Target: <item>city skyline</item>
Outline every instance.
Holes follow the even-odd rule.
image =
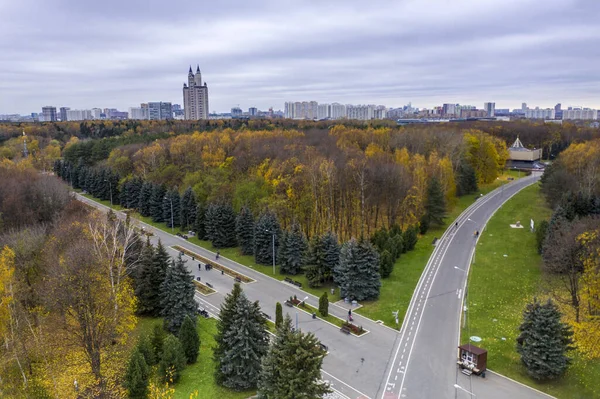
[[[235,106],[282,109],[284,102],[312,99],[320,103],[381,104],[394,108],[410,102],[424,109],[445,103],[478,104],[492,100],[498,108],[518,108],[521,101],[547,109],[560,102],[564,105],[600,108],[600,82],[595,69],[600,55],[592,51],[600,36],[595,19],[600,4],[591,0],[552,2],[537,0],[472,1],[400,2],[380,2],[367,10],[355,1],[301,4],[267,1],[252,5],[231,0],[206,4],[201,13],[186,12],[195,3],[175,0],[166,7],[142,7],[139,3],[107,0],[101,8],[82,2],[59,0],[50,4],[27,0],[0,3],[0,53],[0,114],[39,112],[44,105],[82,109],[109,106],[124,110],[145,101],[181,102],[182,71],[199,62],[211,90],[210,111],[224,112]]]

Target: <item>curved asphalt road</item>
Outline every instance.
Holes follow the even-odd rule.
[[[481,232],[495,211],[511,197],[522,189],[539,180],[541,174],[535,174],[503,186],[479,199],[459,216],[456,226],[451,226],[439,240],[414,293],[400,332],[391,355],[382,390],[378,393],[377,398],[471,398],[473,393],[475,397],[496,398],[547,398],[548,396],[498,375],[487,373],[488,378],[468,377],[460,373],[456,364],[459,335],[459,326],[468,271],[476,244],[475,231]],[[454,388],[455,383],[465,390]]]

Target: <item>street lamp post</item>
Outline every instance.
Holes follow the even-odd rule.
[[[465,392],[470,395],[470,396],[475,397],[476,395],[469,391],[463,388],[459,385],[458,384],[454,384],[454,388],[457,389],[461,390]]]
[[[165,196],[164,199],[169,199],[170,203],[171,211],[171,228],[173,234],[174,228],[174,219],[173,204],[172,197],[169,197]]]
[[[275,231],[266,230],[264,231],[272,234],[272,248],[273,270],[273,274],[274,276],[276,271],[275,260]]]
[[[110,194],[110,198],[111,208],[113,205],[112,188],[112,186],[110,180],[106,179],[105,182],[107,182],[109,185]]]

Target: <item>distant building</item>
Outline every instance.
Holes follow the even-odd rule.
[[[529,108],[525,110],[525,118],[530,119],[554,119],[555,117],[555,112],[554,108],[541,109],[537,107],[534,109],[529,109]]]
[[[71,109],[68,107],[61,107],[60,110],[60,120],[63,121],[63,122],[68,120],[67,117],[67,111]]]
[[[488,117],[494,117],[495,115],[495,103],[493,102],[485,102],[484,105],[484,109],[486,112]]]
[[[133,107],[129,108],[129,119],[138,120],[147,120],[148,118],[148,108],[136,107]]]
[[[148,112],[148,120],[162,120],[173,119],[172,106],[170,102],[147,102]]]
[[[539,170],[544,169],[544,165],[539,162],[542,156],[542,149],[535,149],[531,150],[524,147],[518,136],[512,146],[508,149],[509,153],[509,158],[506,165],[507,168],[512,169]]]
[[[561,111],[563,112],[562,119],[565,120],[598,120],[598,112],[596,109],[582,108],[584,109],[578,108],[570,109]]]
[[[42,107],[42,112],[43,118],[45,122],[53,122],[57,121],[57,112],[56,107],[52,106],[44,106],[46,107]]]
[[[331,117],[331,105],[329,104],[318,104],[317,117],[317,119],[321,120],[326,119],[330,119]]]
[[[457,104],[451,104],[447,103],[442,105],[442,114],[445,116],[456,116],[457,114]]]
[[[347,113],[346,111],[346,107],[344,104],[336,103],[332,103],[331,106],[331,111],[330,116],[331,114],[331,119],[341,119],[346,118]]]
[[[195,75],[192,71],[191,65],[190,67],[188,77],[188,83],[183,85],[183,92],[184,112],[186,120],[192,120],[209,119],[209,113],[208,90],[206,82],[202,83],[202,78],[200,70],[198,65]]]
[[[242,109],[238,107],[234,107],[232,108],[231,109],[231,117],[234,118],[238,118],[242,117],[243,113]]]
[[[91,110],[67,110],[66,113],[66,120],[71,121],[78,121],[91,120],[92,118],[92,114]]]
[[[248,110],[249,117],[250,116],[257,116],[258,114],[258,109],[255,107],[250,107]]]
[[[92,108],[92,110],[91,108],[92,118],[97,120],[102,118],[103,113],[101,108]]]

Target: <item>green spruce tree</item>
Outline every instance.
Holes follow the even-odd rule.
[[[204,221],[204,225],[205,233],[204,238],[209,241],[213,241],[218,223],[218,219],[219,205],[217,204],[211,203],[206,207]]]
[[[224,374],[222,373],[220,365],[222,357],[227,348],[224,340],[225,332],[230,330],[232,328],[233,324],[235,309],[238,299],[242,292],[241,287],[239,283],[235,283],[231,292],[227,294],[221,306],[220,311],[219,318],[217,321],[217,332],[215,335],[215,339],[216,345],[213,350],[213,359],[216,365],[215,370],[215,379],[218,385],[222,385],[224,380]]]
[[[561,321],[561,314],[556,305],[550,300],[543,304],[534,299],[534,302],[527,305],[523,315],[523,322],[519,328],[520,334],[517,340],[517,351],[521,356],[521,360],[525,366],[529,375],[536,380],[543,380],[556,379],[564,373],[570,362],[570,358],[566,356],[567,351],[574,350],[572,337],[573,333],[569,325]]]
[[[203,240],[207,239],[206,236],[205,224],[206,210],[203,204],[199,203],[196,208],[196,214],[193,227],[193,231],[198,239]]]
[[[149,369],[143,356],[136,347],[134,348],[128,364],[125,376],[125,382],[124,384],[127,389],[129,398],[136,399],[146,399],[148,394]]]
[[[381,253],[380,260],[380,273],[382,278],[386,278],[389,277],[393,270],[394,264],[394,259],[392,254],[386,249]]]
[[[223,379],[223,385],[237,391],[250,389],[256,387],[261,367],[261,360],[268,351],[269,341],[269,336],[266,329],[266,321],[257,302],[251,303],[242,292],[238,298],[235,307],[231,328],[224,332],[223,339],[225,350],[220,359],[219,365]]]
[[[186,231],[193,228],[195,222],[196,216],[196,197],[191,187],[188,187],[184,193],[181,200],[180,220],[180,224],[183,230]]]
[[[418,240],[418,227],[416,226],[412,226],[407,229],[403,234],[403,244],[404,242],[403,250],[404,252],[413,250],[415,247]]]
[[[237,241],[240,246],[241,252],[244,255],[254,255],[254,217],[251,210],[248,207],[244,206],[241,210],[236,219],[236,231]]]
[[[177,332],[188,315],[195,322],[196,319],[197,305],[194,298],[195,292],[195,287],[193,283],[193,277],[187,269],[184,261],[180,254],[176,261],[173,261],[171,267],[167,269],[166,277],[160,289],[161,302],[160,303],[162,310],[161,314],[164,318],[165,328],[171,332]]]
[[[438,179],[434,177],[429,181],[425,206],[427,221],[438,225],[442,225],[447,212],[446,209],[446,202],[443,189]]]
[[[225,204],[216,205],[216,211],[214,217],[212,218],[211,237],[212,245],[216,248],[222,248],[233,247],[237,245],[236,234],[236,215],[231,205]]]
[[[142,216],[147,217],[151,215],[151,206],[152,202],[151,201],[153,189],[153,183],[144,181],[142,185],[139,194],[137,208]]]
[[[164,339],[162,354],[158,369],[159,378],[164,382],[177,383],[186,364],[186,360],[182,345],[178,338],[170,334]]]
[[[279,243],[279,238],[281,235],[281,228],[278,220],[274,213],[268,211],[260,216],[255,226],[255,248],[254,253],[256,262],[260,264],[269,265],[273,263],[273,234],[275,234],[275,254],[277,254]]]
[[[196,363],[199,352],[200,344],[200,340],[199,335],[194,321],[187,315],[179,331],[178,337],[182,345],[183,350],[186,358],[187,364],[191,364]]]
[[[150,342],[154,352],[155,360],[158,362],[162,357],[164,341],[167,335],[162,325],[157,324],[153,328],[151,337]]]
[[[477,178],[475,170],[468,161],[462,160],[459,165],[457,176],[456,187],[456,195],[461,196],[474,193],[478,190]]]
[[[327,292],[324,292],[322,296],[320,297],[319,302],[319,312],[321,316],[326,317],[328,316],[328,312],[329,302]]]
[[[292,320],[287,314],[284,321],[277,330],[277,334],[267,354],[263,360],[258,386],[259,397],[268,399],[321,398],[332,391],[329,386],[321,380],[321,368],[325,352],[320,348],[318,339],[311,333],[306,334],[299,330],[292,331]]]
[[[300,228],[299,224],[294,223],[288,233],[283,235],[281,242],[282,244],[279,258],[281,267],[280,269],[281,273],[295,275],[300,272],[306,258],[308,246],[306,238]]]
[[[275,323],[276,327],[279,327],[283,321],[283,311],[282,306],[280,302],[277,302],[276,305],[276,312]]]
[[[163,204],[164,198],[166,194],[166,188],[162,185],[154,184],[152,190],[150,202],[150,215],[153,221],[159,223],[164,221],[163,214]]]
[[[138,350],[142,355],[144,357],[145,361],[148,366],[152,366],[156,364],[158,360],[154,349],[149,337],[145,334],[140,336],[140,337],[136,346]]]
[[[142,250],[135,273],[133,275],[135,283],[135,293],[138,299],[137,313],[141,315],[152,315],[156,314],[156,308],[159,302],[159,295],[152,283],[155,277],[155,253],[154,248],[148,241]],[[159,281],[159,288],[162,281]]]
[[[379,254],[373,245],[369,242],[363,240],[359,241],[352,239],[342,246],[339,265],[334,271],[334,277],[336,282],[340,287],[340,291],[341,297],[346,297],[352,300],[369,300],[378,298],[381,285],[379,270]]]

